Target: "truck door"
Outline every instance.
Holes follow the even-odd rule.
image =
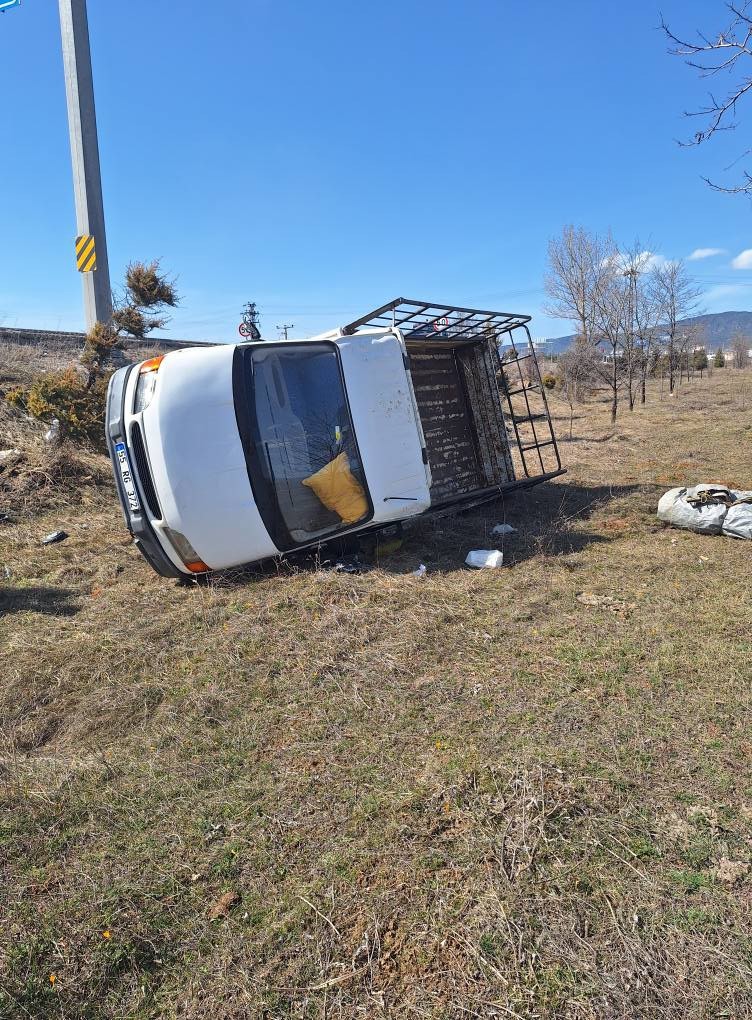
[[[416,410],[404,347],[400,338],[391,330],[337,338],[352,417],[374,509],[373,523],[400,519],[421,513],[431,505],[430,477],[420,424]]]

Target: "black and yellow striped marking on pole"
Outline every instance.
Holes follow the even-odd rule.
[[[78,235],[75,242],[77,266],[79,272],[89,272],[96,269],[96,258],[95,239],[93,235],[88,234]]]

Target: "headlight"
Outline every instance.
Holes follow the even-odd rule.
[[[155,390],[157,379],[157,374],[164,355],[143,362],[139,368],[139,377],[136,388],[133,412],[138,413],[146,408],[151,401]]]
[[[203,573],[211,569],[202,561],[190,543],[184,535],[168,527],[164,527],[164,532],[167,537],[188,570],[194,573]]]

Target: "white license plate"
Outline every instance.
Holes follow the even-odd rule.
[[[124,443],[115,443],[115,450],[123,483],[124,489],[128,502],[129,508],[136,513],[140,510],[140,504],[136,490],[132,471],[130,465],[127,450]]]

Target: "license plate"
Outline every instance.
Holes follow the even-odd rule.
[[[130,510],[137,512],[140,510],[140,504],[136,490],[132,471],[130,465],[127,450],[124,443],[116,443],[115,450],[126,496]]]

